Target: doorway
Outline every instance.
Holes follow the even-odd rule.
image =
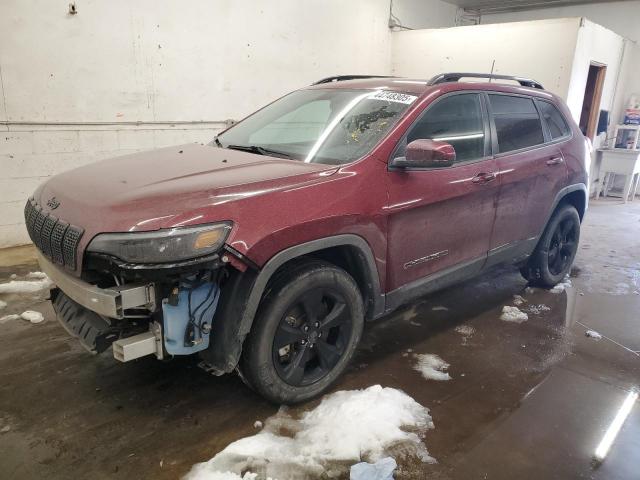
[[[596,131],[598,120],[603,86],[606,73],[606,65],[593,62],[590,65],[587,80],[580,119],[579,126],[584,135],[593,141]]]

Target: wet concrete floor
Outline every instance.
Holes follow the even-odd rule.
[[[640,203],[592,202],[585,223],[571,287],[560,293],[526,289],[526,283],[514,268],[502,268],[430,296],[368,327],[355,361],[333,390],[357,389],[376,384],[399,388],[430,409],[435,426],[423,440],[438,464],[424,464],[413,458],[400,459],[396,479],[640,479],[640,401],[636,403],[603,463],[593,463],[593,453],[629,391],[640,385]],[[186,474],[194,463],[207,460],[233,441],[255,433],[254,422],[272,416],[278,409],[244,387],[236,376],[210,377],[187,359],[164,363],[148,358],[121,365],[107,353],[91,357],[57,323],[50,305],[38,296],[0,296],[8,305],[0,316],[32,309],[44,313],[45,322],[35,325],[20,319],[0,324],[0,479],[136,478],[173,479]],[[0,252],[0,282],[7,282],[11,274],[23,275],[37,269],[28,247]],[[451,381],[425,380],[414,368],[413,353],[434,353],[450,364]],[[529,320],[519,324],[499,320],[503,305],[513,305],[513,294],[525,297],[524,311],[543,304],[550,309],[529,314]],[[599,341],[584,334],[591,328],[604,336]],[[318,403],[312,402],[293,410],[309,409]]]

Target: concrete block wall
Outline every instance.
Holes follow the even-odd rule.
[[[37,126],[21,125],[4,126],[0,130],[0,248],[23,244],[30,242],[24,225],[23,212],[25,201],[37,187],[41,183],[51,176],[64,171],[103,159],[156,148],[194,142],[209,143],[215,134],[227,126],[223,123],[198,123],[194,124],[160,125],[83,125],[41,125]]]
[[[171,0],[84,0],[76,3],[78,14],[68,15],[68,2],[32,0],[1,0],[0,5],[0,248],[29,242],[22,220],[23,203],[37,185],[52,175],[94,161],[123,154],[194,141],[209,142],[230,117],[237,120],[290,91],[327,76],[341,74],[384,74],[389,72],[389,0],[191,0],[187,6]],[[404,13],[422,1],[396,0]],[[428,0],[440,6],[440,0]]]

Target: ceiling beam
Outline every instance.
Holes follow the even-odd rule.
[[[511,1],[480,0],[476,1],[472,0],[454,0],[449,2],[454,3],[462,8],[482,14],[500,13],[558,7],[573,6],[594,3],[605,3],[613,1],[629,1],[627,0],[556,0],[509,0]]]

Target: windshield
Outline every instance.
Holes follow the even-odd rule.
[[[357,160],[367,153],[381,140],[415,100],[416,96],[383,90],[370,91],[333,89],[310,89],[293,92],[262,109],[217,137],[215,143],[221,147],[248,151],[253,153],[294,159],[306,162],[340,165]]]

